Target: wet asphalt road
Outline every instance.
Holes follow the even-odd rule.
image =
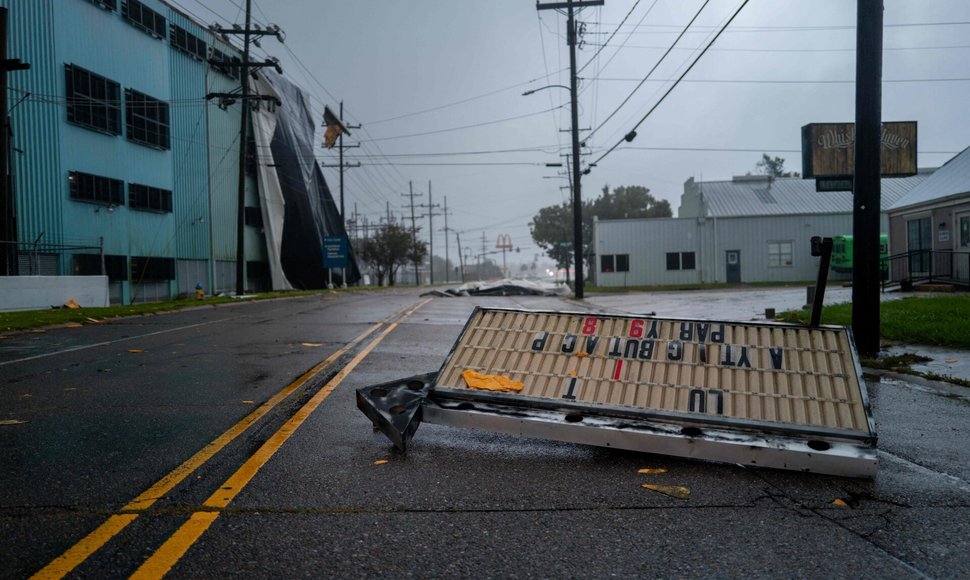
[[[434,298],[391,330],[259,469],[206,530],[173,565],[170,577],[651,577],[965,577],[970,569],[970,454],[965,443],[970,426],[970,397],[887,377],[869,387],[880,438],[880,474],[872,481],[743,468],[424,424],[402,457],[354,406],[354,389],[438,369],[475,305],[576,310],[656,311],[659,316],[705,316],[699,305],[723,298],[630,296],[591,297],[584,306],[554,298]],[[2,577],[27,577],[55,559],[144,491],[302,374],[382,319],[420,303],[417,291],[336,294],[238,305],[11,336],[0,340],[0,421],[0,520]],[[359,349],[332,363],[168,492],[73,571],[79,577],[129,576],[168,539],[257,449]],[[646,491],[642,482],[686,486],[692,493],[686,501]],[[639,475],[640,468],[668,468],[663,475]],[[742,294],[724,303],[744,304]],[[849,507],[831,504],[840,497]]]

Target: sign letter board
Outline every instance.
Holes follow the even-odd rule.
[[[802,157],[803,177],[822,180],[832,178],[844,180],[851,179],[854,173],[855,133],[854,123],[815,123],[802,126]],[[917,174],[917,122],[887,122],[882,124],[881,145],[880,154],[881,164],[880,177],[905,177]]]
[[[815,327],[770,323],[751,323],[479,308],[474,312],[434,381],[429,397],[437,403],[424,407],[424,421],[477,427],[557,439],[707,459],[870,478],[876,471],[876,435],[863,379],[850,332],[844,327]],[[466,369],[523,383],[518,393],[492,393],[469,388],[461,376]]]

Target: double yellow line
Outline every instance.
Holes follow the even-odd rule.
[[[397,315],[392,315],[369,328],[355,339],[309,370],[231,428],[135,498],[87,536],[31,577],[35,579],[60,579],[67,575],[139,517],[146,510],[227,445],[304,384],[377,331]],[[428,298],[412,307],[382,331],[309,400],[222,485],[202,504],[208,510],[196,512],[134,573],[133,578],[160,578],[173,566],[218,517],[220,513],[242,490],[271,457],[292,435],[358,364],[401,322],[432,299]]]

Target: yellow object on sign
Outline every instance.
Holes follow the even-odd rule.
[[[499,375],[491,375],[480,373],[470,369],[466,369],[460,374],[469,388],[486,390],[504,392],[518,392],[522,390],[524,386],[522,382],[513,380],[507,377]]]

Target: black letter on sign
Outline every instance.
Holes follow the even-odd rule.
[[[683,351],[683,346],[681,342],[677,340],[673,340],[668,343],[667,356],[668,360],[680,361],[682,359]]]
[[[718,330],[711,332],[711,343],[724,343],[724,325],[722,324],[718,326]]]
[[[708,393],[716,397],[716,414],[723,415],[724,411],[724,395],[722,390],[718,389],[709,389]]]
[[[751,368],[751,364],[749,358],[748,359],[747,347],[741,346],[741,353],[736,367],[744,367]]]
[[[699,355],[701,363],[707,363],[707,349],[705,343],[699,343]]]
[[[569,354],[574,352],[575,350],[577,339],[576,335],[569,334],[565,334],[562,341],[561,352]]]
[[[594,351],[599,342],[600,338],[599,336],[586,336],[586,345],[585,349],[586,353],[591,355]]]
[[[562,398],[572,400],[576,399],[575,393],[577,384],[577,378],[572,376],[569,380],[567,388],[565,393]]]
[[[612,357],[618,357],[622,355],[621,344],[621,338],[617,337],[610,338],[610,349],[608,355]]]
[[[693,341],[693,323],[685,322],[680,323],[680,339],[683,341]]]
[[[706,342],[708,332],[710,327],[710,323],[698,323],[697,326],[698,338],[698,342],[702,343]]]
[[[702,413],[706,413],[706,395],[702,389],[691,389],[689,396],[689,411],[694,412],[696,411]]]
[[[775,370],[779,370],[782,369],[783,355],[783,348],[780,347],[776,348],[769,348],[769,353],[772,361],[772,365]]]
[[[636,359],[639,348],[639,341],[636,339],[627,339],[625,348],[623,358]]]
[[[638,354],[638,358],[642,360],[651,360],[653,355],[654,347],[654,340],[643,340],[641,342],[640,349]]]
[[[723,366],[735,366],[735,363],[732,357],[732,352],[731,345],[725,345],[723,357],[720,363]]]
[[[533,351],[540,352],[544,349],[548,338],[549,334],[548,332],[537,332],[533,340],[531,348]]]
[[[649,331],[647,335],[647,338],[655,339],[658,338],[658,320],[653,320]]]

